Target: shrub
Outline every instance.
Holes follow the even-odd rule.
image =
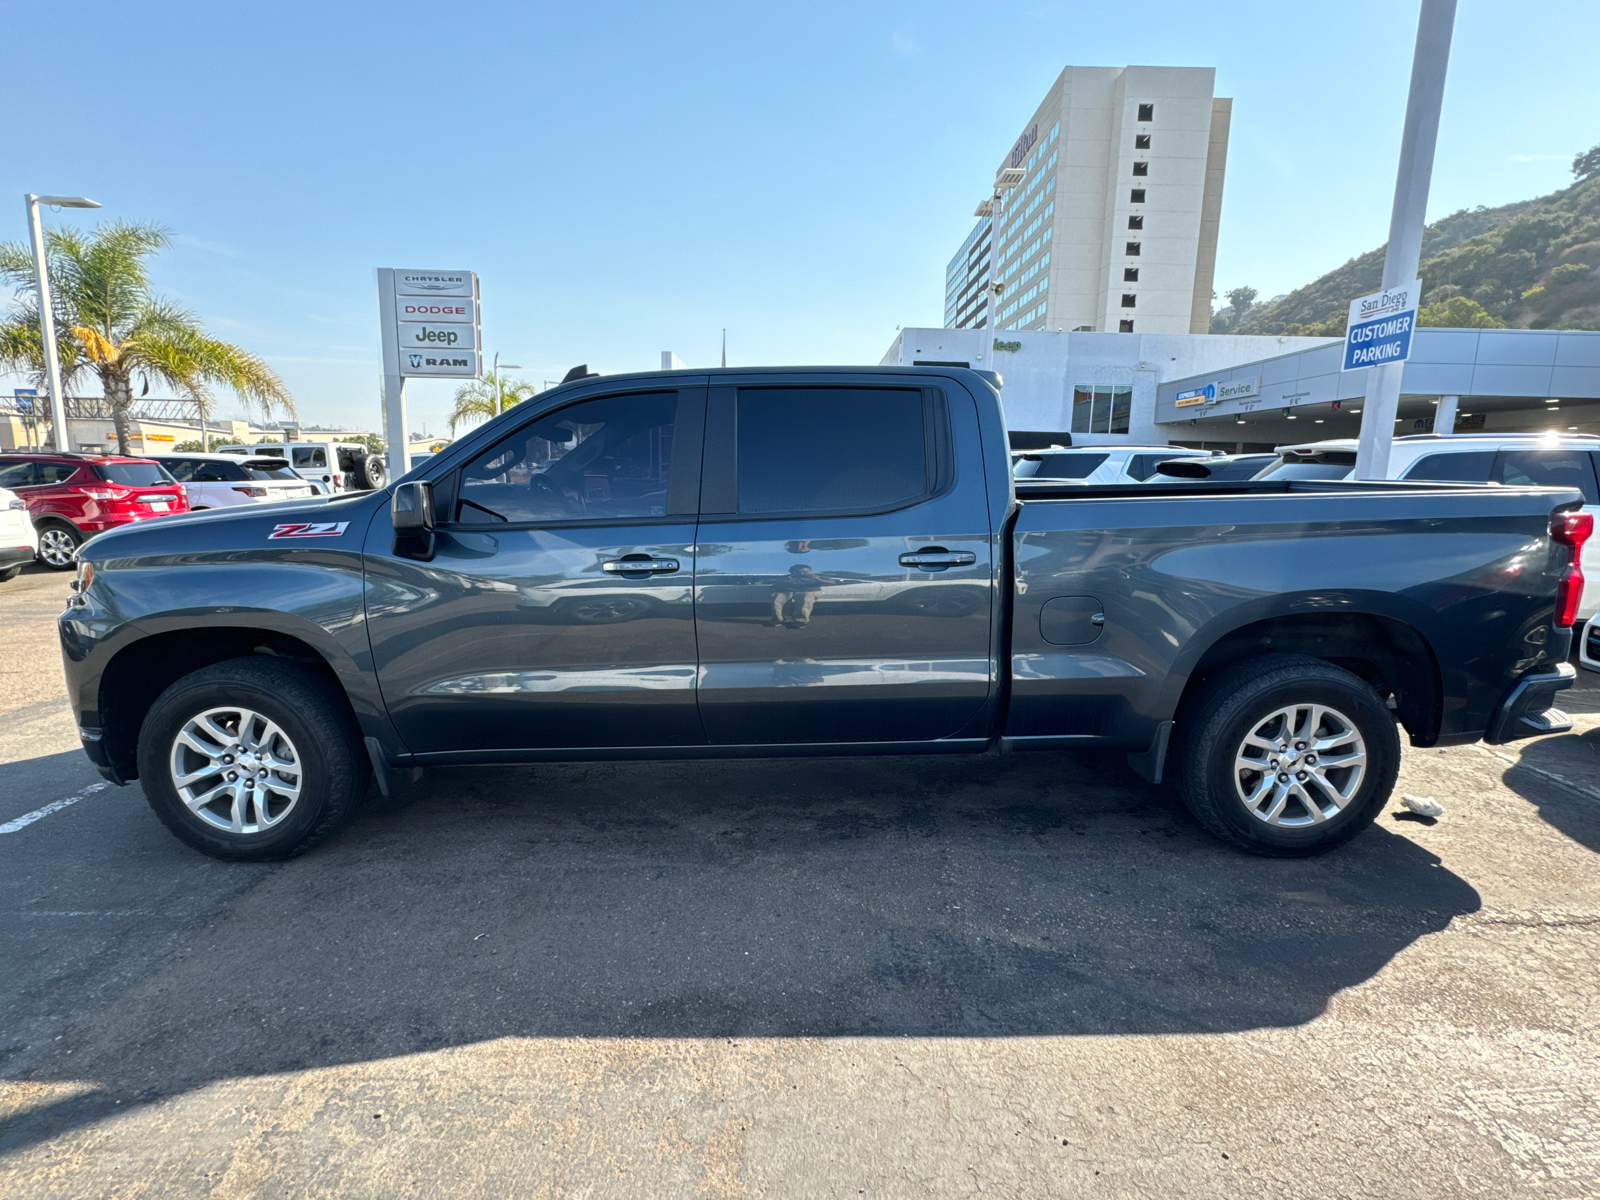
[[[1560,287],[1576,283],[1589,277],[1593,269],[1589,265],[1581,263],[1568,263],[1556,267],[1548,274],[1548,285],[1552,287]]]

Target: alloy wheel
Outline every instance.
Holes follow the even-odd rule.
[[[58,528],[48,528],[41,533],[39,539],[39,553],[48,565],[57,568],[63,568],[72,565],[77,543],[70,533]]]
[[[1253,817],[1271,826],[1294,827],[1317,825],[1337,816],[1356,796],[1366,772],[1367,747],[1354,722],[1340,711],[1324,705],[1306,703],[1281,707],[1254,724],[1236,749],[1233,771],[1236,794]]]
[[[243,707],[218,707],[201,712],[186,722],[172,743],[169,770],[178,795],[190,812],[213,828],[238,835],[258,834],[279,825],[294,810],[303,789],[301,757],[285,732],[269,718]]]

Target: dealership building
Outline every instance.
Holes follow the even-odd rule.
[[[1359,434],[1366,370],[1341,371],[1342,339],[1272,336],[1016,331],[991,335],[984,329],[907,328],[900,331],[880,362],[885,365],[958,365],[996,371],[1003,377],[1002,400],[1010,428],[1067,433],[1074,444],[1187,444],[1225,450],[1270,449],[1277,445]],[[1440,418],[1459,431],[1557,430],[1600,434],[1600,331],[1419,328],[1404,370],[1396,433],[1432,432]]]
[[[1066,67],[996,167],[1021,169],[1024,179],[1006,195],[998,232],[998,280],[1003,288],[997,304],[997,330],[1201,334],[1208,328],[1232,100],[1215,97],[1212,68],[1131,67]],[[992,220],[985,214],[967,236],[947,267],[945,326],[956,330],[987,325],[987,286],[991,276]]]

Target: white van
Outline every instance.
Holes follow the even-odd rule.
[[[215,447],[218,452],[236,455],[266,455],[289,459],[290,466],[301,478],[320,484],[323,491],[330,493],[370,490],[384,486],[386,475],[382,457],[370,453],[366,446],[359,443],[296,441],[292,442],[264,442],[248,446],[236,444]]]

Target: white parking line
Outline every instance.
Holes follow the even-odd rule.
[[[1473,748],[1514,767],[1519,767],[1580,794],[1593,801],[1600,801],[1600,791],[1552,771],[1532,765],[1518,758],[1514,758],[1483,745],[1474,743]]]
[[[88,786],[75,795],[53,802],[39,809],[0,825],[0,834],[8,834],[17,832],[31,824],[46,817],[112,785],[108,782],[100,782]]]

